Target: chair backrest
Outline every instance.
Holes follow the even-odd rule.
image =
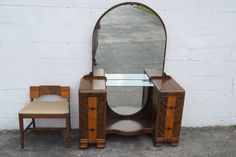
[[[70,87],[68,86],[30,86],[30,97],[31,101],[36,98],[38,98],[43,95],[57,95],[63,97],[61,98],[65,98],[69,100],[70,98]]]

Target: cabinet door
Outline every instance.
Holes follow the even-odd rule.
[[[156,132],[155,134],[156,138],[156,145],[159,146],[163,143],[161,142],[167,141],[171,142],[172,145],[177,145],[179,140],[181,125],[183,108],[184,98],[184,93],[178,93],[174,94],[172,93],[168,94],[164,93],[166,94],[159,94],[157,108],[157,113]]]
[[[103,147],[105,140],[106,116],[106,99],[105,95],[98,96],[96,95],[92,95],[86,96],[80,95],[79,114],[79,120],[80,126],[79,130],[80,136],[79,134],[80,140],[80,144],[82,148],[86,148],[88,144],[97,144],[97,147]]]

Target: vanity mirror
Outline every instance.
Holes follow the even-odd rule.
[[[106,76],[108,80],[107,85],[107,101],[112,110],[123,115],[129,115],[138,112],[144,105],[142,100],[143,86],[142,80],[148,80],[148,77],[144,75],[144,70],[151,68],[158,70],[160,77],[163,71],[165,51],[166,41],[166,35],[164,26],[160,18],[150,9],[142,5],[136,4],[128,4],[115,7],[110,10],[100,18],[96,25],[93,38],[94,68],[103,68]],[[135,79],[139,80],[142,76],[141,85],[137,80],[134,84]]]
[[[134,2],[128,2],[116,5],[108,10],[98,19],[93,32],[92,57],[92,66],[91,73],[83,77],[80,82],[79,93],[79,128],[80,148],[85,148],[90,144],[94,143],[99,147],[105,147],[106,134],[116,134],[124,136],[129,136],[140,135],[146,133],[153,135],[153,141],[155,146],[160,146],[163,142],[168,141],[174,146],[178,144],[180,132],[185,90],[173,79],[164,73],[166,44],[167,40],[166,35],[166,30],[163,22],[157,13],[145,5]]]

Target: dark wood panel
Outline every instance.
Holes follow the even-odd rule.
[[[97,97],[98,101],[97,110],[97,118],[98,116],[97,127],[98,132],[97,134],[97,138],[102,139],[106,138],[105,137],[106,120],[106,95],[102,96],[104,97]]]
[[[60,97],[61,93],[61,89],[60,86],[39,86],[39,95],[59,95]]]
[[[88,102],[88,97],[86,96],[80,95],[79,102],[79,128],[80,126],[79,131],[79,135],[80,139],[88,139],[88,104],[87,106]]]

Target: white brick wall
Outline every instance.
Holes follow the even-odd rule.
[[[0,0],[0,116],[0,129],[18,129],[18,124],[17,113],[28,101],[28,88],[30,85],[51,84],[71,85],[72,107],[71,106],[72,117],[72,124],[73,128],[78,128],[78,113],[77,92],[80,78],[90,71],[91,63],[91,40],[93,28],[97,20],[104,11],[114,5],[126,1],[122,0],[110,1],[112,0],[102,0],[98,1],[92,0]],[[177,80],[186,90],[186,98],[183,119],[183,126],[190,126],[223,125],[236,124],[236,32],[236,1],[232,0],[181,0],[177,1],[169,0],[138,0],[154,9],[162,18],[166,26],[168,35],[167,58],[165,71]]]

